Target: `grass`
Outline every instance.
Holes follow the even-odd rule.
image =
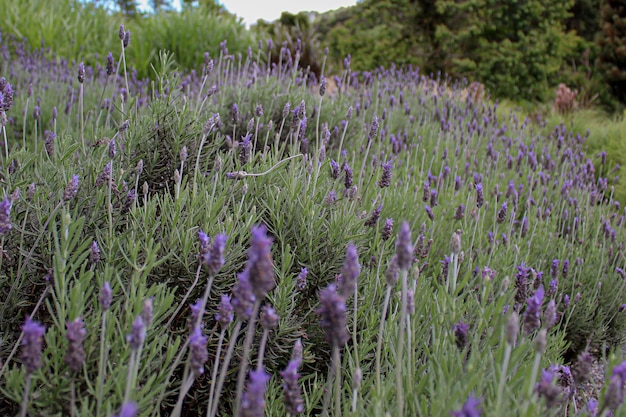
[[[3,83],[6,146],[2,166],[4,200],[1,219],[0,310],[0,410],[6,415],[110,415],[127,406],[128,415],[169,415],[262,415],[443,415],[470,415],[477,406],[485,416],[586,415],[597,399],[599,415],[620,415],[621,353],[624,331],[624,215],[612,192],[613,180],[587,160],[584,137],[567,124],[521,117],[490,102],[472,102],[459,84],[448,89],[413,70],[366,73],[332,97],[321,98],[308,83],[306,72],[286,62],[271,70],[263,65],[260,50],[241,58],[225,50],[200,72],[179,72],[168,53],[158,54],[151,83],[136,78],[129,67],[107,76],[104,63],[86,67],[84,83],[77,81],[78,65],[49,56],[5,37],[3,71],[14,92],[12,105]],[[590,351],[614,371],[605,386],[582,391],[583,378],[567,379],[568,371],[584,369]],[[67,322],[84,322],[84,339],[69,347]],[[233,294],[234,320],[215,321],[215,313],[230,317],[222,296]],[[271,305],[280,317],[275,327],[256,312]],[[113,56],[122,56],[116,27],[99,35],[118,45]],[[27,316],[46,327],[42,338],[24,322]],[[134,37],[123,53],[129,66],[133,64]],[[282,383],[288,380],[292,402],[284,403]],[[390,184],[381,180],[385,164],[392,164]],[[107,283],[111,287],[111,303],[102,302]],[[247,360],[250,378],[236,365]],[[69,368],[78,356],[78,372]]]

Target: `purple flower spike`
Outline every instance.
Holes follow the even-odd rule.
[[[67,321],[67,331],[66,336],[69,342],[69,346],[65,358],[65,362],[73,372],[79,372],[83,366],[85,359],[85,351],[83,345],[84,340],[87,334],[83,320],[80,317],[71,322]]]
[[[381,233],[381,237],[383,241],[387,241],[391,236],[393,231],[393,219],[389,218],[387,218]]]
[[[45,327],[36,321],[27,318],[25,324],[21,327],[24,335],[21,343],[23,347],[21,356],[23,364],[26,370],[28,376],[40,368],[42,355],[43,338],[45,331]]]
[[[477,208],[481,208],[484,203],[484,197],[483,188],[481,183],[477,183],[476,185],[475,183],[476,194],[477,192],[476,202]]]
[[[480,410],[479,406],[480,404],[480,400],[474,397],[471,393],[467,400],[459,411],[453,411],[451,416],[458,417],[480,417]]]
[[[146,327],[143,320],[142,316],[138,315],[135,320],[132,327],[131,332],[127,336],[127,341],[133,351],[137,351],[142,345],[145,339],[146,335]]]
[[[379,205],[376,209],[374,209],[370,216],[364,223],[365,227],[370,227],[376,225],[380,217],[382,211],[383,205]]]
[[[411,266],[413,259],[413,246],[411,238],[411,233],[409,224],[406,221],[402,223],[400,231],[397,238],[396,247],[397,263],[400,270],[408,271]]]
[[[218,234],[215,238],[209,250],[204,255],[202,259],[202,263],[206,266],[208,270],[208,274],[211,276],[215,276],[219,271],[225,263],[224,258],[225,247],[228,237],[224,234]]]
[[[502,205],[497,214],[497,223],[503,223],[506,219],[508,207],[508,203],[505,201]]]
[[[303,267],[298,275],[297,280],[297,284],[298,289],[302,291],[306,288],[307,281],[308,271],[306,267]]]
[[[248,254],[248,262],[246,268],[248,272],[253,294],[260,299],[264,298],[275,286],[273,264],[271,250],[272,239],[267,234],[265,225],[252,227],[251,245]]]
[[[336,285],[331,284],[320,292],[320,306],[317,311],[321,318],[321,326],[324,331],[324,335],[326,340],[331,346],[340,347],[344,345],[348,339],[348,334],[346,329],[347,317],[347,310],[344,298],[337,292]]]
[[[216,321],[221,325],[222,329],[226,329],[233,320],[233,314],[234,310],[231,301],[231,296],[224,294],[221,297],[221,301],[218,307],[218,311],[215,317]]]
[[[4,235],[8,233],[12,228],[11,220],[10,215],[12,204],[11,200],[5,197],[4,201],[0,202],[0,235]]]
[[[467,344],[469,340],[469,333],[468,335],[469,328],[469,324],[462,322],[464,321],[460,321],[452,327],[455,334],[455,338],[456,344],[459,349],[464,349]]]
[[[379,187],[382,188],[389,187],[391,183],[392,175],[392,165],[390,160],[389,162],[385,163],[382,164],[382,172],[381,177],[378,182]]]
[[[541,308],[543,300],[544,294],[544,290],[541,284],[534,295],[528,299],[526,311],[524,315],[524,330],[526,334],[529,334],[536,330],[540,327],[540,322]]]
[[[304,412],[304,402],[302,396],[300,385],[297,383],[300,376],[298,372],[301,363],[301,359],[297,358],[289,361],[288,365],[285,370],[280,372],[280,374],[283,379],[284,402],[286,410],[290,415],[297,415]]]
[[[204,309],[203,302],[200,298],[196,303],[190,305],[190,315],[188,323],[190,327],[190,330],[192,333],[200,317],[204,315]]]
[[[354,244],[350,243],[347,248],[346,256],[339,281],[339,292],[341,296],[347,299],[354,293],[357,283],[357,278],[360,273],[360,266],[358,262],[358,255],[357,250]]]
[[[557,405],[560,400],[561,392],[561,388],[558,386],[553,384],[554,374],[549,370],[542,370],[542,376],[540,382],[536,386],[536,390],[540,397],[545,398],[548,408],[552,408],[553,406]]]
[[[260,317],[260,323],[264,329],[269,330],[275,329],[278,325],[280,318],[274,309],[270,306],[265,305],[262,309]]]
[[[101,257],[100,254],[100,250],[97,241],[93,240],[90,251],[89,260],[89,264],[93,265],[99,262]]]
[[[66,187],[63,198],[64,201],[69,201],[73,199],[77,194],[79,186],[79,181],[80,179],[78,175],[74,175]]]
[[[238,281],[233,289],[232,306],[238,318],[243,321],[249,320],[252,314],[253,306],[256,299],[255,295],[253,294],[249,279],[248,271],[246,268],[242,273],[238,274]]]
[[[190,366],[192,371],[195,376],[198,376],[204,373],[204,366],[208,358],[207,344],[208,338],[203,334],[200,326],[195,326],[193,331],[189,338],[190,354]]]
[[[112,292],[111,287],[109,282],[104,282],[99,295],[99,301],[100,307],[104,313],[106,311],[110,308],[112,299]]]
[[[136,403],[132,402],[126,402],[121,406],[119,414],[117,414],[117,417],[136,417],[138,414],[138,407]]]
[[[240,417],[263,417],[266,405],[265,400],[265,395],[270,376],[262,369],[255,371],[251,371],[249,374],[249,380],[246,391],[242,396],[240,412]]]

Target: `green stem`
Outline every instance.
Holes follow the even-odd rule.
[[[377,392],[379,395],[382,393],[381,388],[381,357],[386,316],[387,312],[392,288],[389,286],[387,286],[383,306],[379,328],[377,344],[376,357],[375,361],[376,363],[376,374]]]
[[[260,308],[261,300],[257,298],[254,304],[252,314],[248,322],[245,342],[243,348],[243,352],[239,368],[235,404],[234,408],[235,410],[234,416],[238,416],[239,414],[240,404],[244,388],[245,379],[248,365],[248,358],[252,345],[255,334],[256,317]]]
[[[396,371],[395,375],[398,406],[398,417],[404,417],[404,399],[402,375],[403,365],[403,355],[405,331],[406,327],[407,305],[407,295],[408,287],[407,282],[408,274],[408,270],[401,270],[401,277],[402,283],[400,325],[398,332],[396,362]]]
[[[242,324],[241,320],[237,319],[229,343],[229,347],[225,358],[223,362],[222,367],[216,388],[216,392],[212,409],[210,409],[210,413],[209,417],[216,417],[218,407],[224,382],[227,372],[229,364],[232,358],[233,353],[235,348],[237,338]]]

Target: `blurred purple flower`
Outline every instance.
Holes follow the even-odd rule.
[[[0,236],[8,233],[12,229],[12,225],[10,215],[12,204],[11,200],[5,197],[5,198],[0,204]]]
[[[304,402],[302,396],[302,392],[297,380],[301,377],[298,372],[301,362],[301,358],[297,358],[290,360],[285,370],[281,371],[280,374],[283,379],[283,384],[284,402],[287,413],[291,415],[297,415],[304,412]]]
[[[204,366],[208,359],[208,355],[207,346],[208,338],[203,334],[200,326],[194,326],[194,329],[189,338],[190,356],[190,365],[192,373],[196,376],[198,376],[204,373]]]
[[[146,335],[146,326],[141,315],[138,315],[133,323],[131,331],[127,336],[127,340],[132,350],[137,351],[142,345],[145,339]]]
[[[233,315],[234,309],[231,303],[231,296],[224,294],[222,294],[220,303],[219,303],[215,317],[216,321],[221,325],[222,329],[226,329],[233,320]]]
[[[399,268],[404,271],[408,271],[411,266],[413,259],[413,247],[410,228],[408,222],[404,221],[401,226],[396,242],[396,247],[397,263]]]
[[[480,400],[474,397],[471,393],[467,400],[463,405],[460,411],[452,411],[452,416],[457,417],[480,417],[480,413],[481,411],[479,406],[480,404]]]
[[[84,340],[87,334],[83,320],[79,317],[71,322],[67,321],[67,329],[66,338],[68,339],[69,343],[68,349],[65,358],[65,362],[73,372],[77,372],[81,370],[85,361],[85,351],[83,345]]]
[[[243,393],[240,410],[240,417],[263,417],[265,413],[265,395],[270,376],[262,369],[258,370],[252,371],[249,374],[249,379],[246,392]]]
[[[251,237],[251,245],[248,251],[248,260],[246,264],[251,289],[255,296],[261,299],[265,297],[267,293],[275,287],[273,264],[271,252],[272,239],[267,234],[267,230],[264,225],[252,226]]]
[[[21,360],[26,370],[26,374],[29,375],[39,369],[41,365],[43,341],[45,331],[45,327],[36,321],[32,320],[28,317],[22,327],[23,337],[21,343],[22,347]]]
[[[355,291],[357,283],[357,278],[360,273],[361,266],[358,262],[358,255],[356,247],[353,243],[350,243],[347,248],[346,252],[346,256],[339,279],[339,294],[346,299],[350,297]]]
[[[337,347],[342,347],[348,339],[348,334],[346,329],[347,319],[347,310],[345,302],[345,298],[341,296],[338,292],[335,284],[331,284],[320,292],[320,306],[317,310],[317,314],[321,316],[321,326],[324,331],[325,340],[332,346]]]

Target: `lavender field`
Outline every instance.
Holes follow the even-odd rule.
[[[197,71],[179,72],[170,55],[160,51],[151,79],[139,79],[125,53],[134,47],[130,33],[122,26],[105,33],[117,46],[94,67],[58,57],[46,49],[33,50],[14,38],[3,36],[0,51],[1,198],[0,209],[0,415],[65,416],[282,416],[286,415],[379,416],[626,416],[622,406],[626,367],[622,352],[626,326],[625,210],[614,196],[619,166],[609,164],[610,154],[585,152],[589,132],[506,109],[478,94],[476,84],[423,74],[413,67],[353,73],[347,56],[342,73],[317,76],[298,66],[299,57],[267,40],[243,54],[231,54],[225,41],[218,54],[206,54]]]

